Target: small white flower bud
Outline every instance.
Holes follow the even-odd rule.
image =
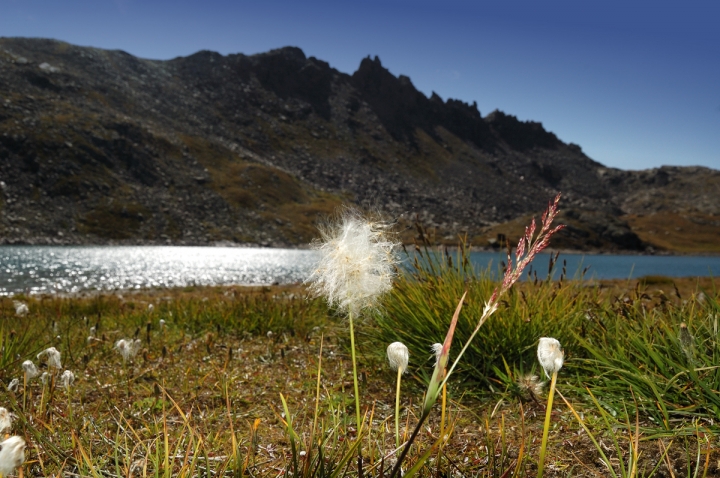
[[[122,357],[124,361],[127,361],[130,357],[130,346],[129,348],[128,343],[125,339],[121,339],[116,342],[116,343],[114,347],[118,350]]]
[[[558,340],[554,338],[543,337],[539,339],[538,349],[537,353],[540,363],[544,370],[547,377],[550,378],[553,373],[559,372],[563,365],[564,357],[564,353]]]
[[[400,342],[393,342],[387,348],[387,355],[390,366],[393,370],[398,370],[402,373],[406,372],[409,360],[409,352],[406,346]]]
[[[34,363],[30,360],[23,361],[22,367],[28,381],[36,377],[40,374],[37,368]]]
[[[7,388],[7,390],[13,392],[17,392],[19,385],[19,379],[17,378],[15,378],[11,380]]]
[[[13,301],[13,306],[14,304],[16,316],[24,317],[25,316],[29,313],[29,309],[26,303],[19,301]]]
[[[138,351],[140,350],[142,342],[140,339],[121,339],[116,342],[115,347],[119,352],[123,358],[124,361],[134,358]]]
[[[69,370],[65,370],[61,376],[60,378],[60,382],[63,387],[67,389],[68,389],[73,385],[75,378],[74,373]]]

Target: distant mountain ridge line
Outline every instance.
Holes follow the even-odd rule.
[[[488,246],[501,234],[513,236],[514,223],[538,211],[559,191],[564,193],[563,207],[569,227],[559,241],[559,247],[610,250],[706,248],[712,245],[720,200],[720,172],[702,167],[662,167],[638,172],[607,168],[586,156],[578,145],[564,143],[537,122],[523,121],[497,110],[483,117],[475,104],[422,94],[405,75],[393,76],[377,58],[365,57],[352,75],[344,74],[293,46],[251,56],[204,51],[170,60],[143,60],[121,51],[108,51],[43,39],[0,38],[0,176],[6,185],[0,211],[0,237],[8,243],[150,243],[203,244],[221,241],[270,245],[302,244],[315,235],[313,223],[344,201],[380,209],[408,224],[417,218],[434,231],[439,242],[453,242],[464,233],[477,245]],[[658,215],[682,222],[663,244],[652,237],[644,216]],[[700,234],[704,239],[696,244],[691,237]]]

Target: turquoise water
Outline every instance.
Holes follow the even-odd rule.
[[[584,278],[609,279],[618,279],[637,278],[652,275],[660,275],[674,277],[705,276],[720,276],[720,256],[661,256],[639,255],[583,254],[561,254],[555,266],[553,278],[557,279],[565,267],[567,278],[579,277],[584,273]],[[472,252],[471,257],[472,264],[482,265],[497,264],[508,259],[505,254],[486,252]],[[537,272],[539,278],[547,278],[551,254],[539,254],[532,263],[533,270]]]
[[[180,287],[192,285],[261,285],[301,282],[309,275],[317,258],[316,253],[308,250],[226,247],[127,246],[0,246],[0,296],[21,293],[75,293],[87,290],[117,290],[153,287]],[[567,276],[573,277],[587,267],[586,278],[635,278],[647,275],[696,276],[720,275],[720,257],[679,256],[582,255],[561,255],[555,273],[557,277],[566,260]],[[473,252],[470,259],[478,267],[496,269],[505,257],[501,254],[486,252]],[[533,266],[539,277],[546,278],[550,254],[544,254],[537,257]]]

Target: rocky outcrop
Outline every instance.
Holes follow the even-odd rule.
[[[537,122],[525,122],[497,110],[483,117],[476,105],[419,92],[408,77],[391,75],[377,57],[363,59],[354,75],[344,74],[293,46],[256,55],[224,55],[205,51],[167,61],[143,60],[123,52],[81,47],[51,40],[1,38],[0,43],[0,236],[5,243],[156,243],[205,244],[221,241],[270,245],[303,245],[314,235],[313,222],[345,201],[382,210],[406,224],[418,218],[449,241],[465,232],[479,244],[487,244],[486,232],[500,224],[538,211],[560,190],[572,224],[564,239],[568,247],[641,250],[646,247],[623,217],[662,211],[717,214],[719,172],[701,168],[665,168],[635,172],[606,168],[586,156],[578,145],[564,143]]]

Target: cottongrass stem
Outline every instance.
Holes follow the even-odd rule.
[[[441,408],[440,437],[444,437],[447,397],[447,383],[443,383],[442,389]],[[439,343],[435,343],[430,346],[435,358],[435,367],[438,363],[440,361],[440,357],[442,353],[443,344]]]
[[[395,411],[395,426],[396,448],[399,448],[400,444],[399,431],[399,418],[401,375],[407,370],[409,359],[409,352],[407,347],[401,342],[393,342],[387,348],[387,356],[391,369],[396,370],[397,372],[396,392]]]
[[[60,377],[60,383],[67,393],[68,407],[68,411],[70,422],[74,421],[73,420],[72,395],[72,386],[74,383],[75,377],[72,371],[66,369]]]
[[[30,359],[23,362],[22,366],[24,373],[23,401],[23,410],[25,411],[26,407],[27,387],[30,380],[40,375],[40,373],[34,363]]]
[[[60,378],[60,382],[61,386],[67,390],[71,389],[70,388],[74,383],[75,377],[73,373],[69,370],[65,370],[61,376]]]
[[[325,297],[329,305],[348,315],[349,323],[354,385],[356,419],[358,432],[358,437],[362,426],[357,369],[354,330],[354,320],[363,310],[377,307],[380,296],[391,290],[397,261],[395,251],[398,244],[389,238],[389,224],[363,217],[357,210],[345,208],[336,220],[318,228],[322,238],[313,242],[312,247],[321,254],[318,265],[305,282],[313,295]]]
[[[558,340],[554,338],[544,337],[539,339],[537,355],[541,365],[546,375],[551,378],[551,383],[548,398],[543,433],[538,464],[538,478],[542,478],[544,470],[545,457],[549,432],[553,400],[558,373],[563,366],[564,358],[564,353]]]

